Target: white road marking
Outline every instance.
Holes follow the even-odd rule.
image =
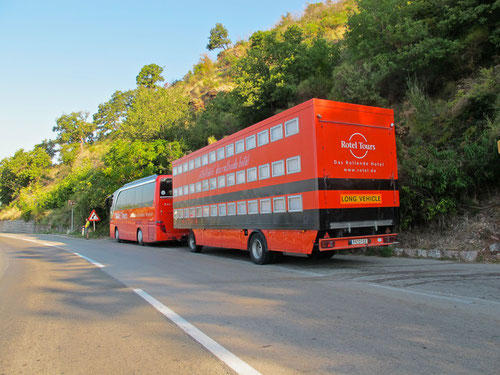
[[[96,267],[103,268],[106,266],[102,264],[93,260],[90,258],[75,252],[72,254],[74,254],[86,260],[90,263],[96,266]]]
[[[307,276],[318,277],[324,277],[328,276],[328,275],[316,272],[300,270],[298,269],[291,268],[284,266],[278,266],[274,265],[271,267],[288,272],[291,272]]]
[[[261,375],[261,373],[256,370],[231,352],[219,344],[179,315],[156,299],[141,289],[134,289],[132,290],[149,303],[186,333],[202,345],[213,354],[225,363],[237,373],[241,375]]]
[[[471,297],[463,297],[452,295],[447,295],[436,292],[433,293],[429,292],[425,292],[409,288],[400,287],[396,287],[378,284],[372,283],[368,283],[366,284],[373,287],[380,288],[400,292],[419,295],[433,298],[447,300],[453,302],[468,304],[484,303],[489,304],[496,304],[500,305],[500,302],[492,301]]]
[[[80,257],[99,268],[105,268],[106,266],[87,257],[78,253],[74,252],[72,252],[62,247],[49,243],[42,242],[38,240],[35,240],[27,238],[20,236],[14,236],[10,235],[0,234],[2,236],[15,239],[19,239],[30,242],[45,246],[50,247],[56,248],[72,254],[76,255]]]

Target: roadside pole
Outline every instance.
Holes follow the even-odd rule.
[[[76,203],[74,201],[70,200],[67,202],[69,203],[67,204],[71,206],[71,232],[75,231],[74,230],[74,206]]]

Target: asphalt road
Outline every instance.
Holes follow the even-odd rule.
[[[307,258],[285,257],[279,265],[254,266],[245,252],[208,248],[201,254],[189,253],[186,248],[165,245],[141,247],[131,243],[118,244],[109,240],[85,240],[44,235],[0,235],[0,374],[79,374],[153,374],[436,374],[498,374],[500,367],[500,265],[470,264],[416,259],[337,256],[330,260],[313,261]]]

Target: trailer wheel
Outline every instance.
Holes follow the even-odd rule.
[[[191,252],[198,253],[200,253],[203,247],[204,246],[198,245],[196,243],[196,239],[193,231],[190,231],[188,239],[188,246]]]
[[[119,243],[121,243],[121,240],[119,236],[119,231],[117,227],[115,229],[115,240]]]
[[[138,229],[137,234],[137,239],[138,245],[143,246],[145,245],[143,238],[143,234],[141,229]]]
[[[249,244],[249,248],[250,256],[253,262],[260,265],[266,264],[270,263],[273,259],[273,254],[268,251],[266,243],[263,235],[257,232],[253,234],[250,240]]]

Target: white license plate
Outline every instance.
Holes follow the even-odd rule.
[[[367,244],[369,243],[368,239],[354,239],[350,241],[351,243],[351,245],[360,245]]]

